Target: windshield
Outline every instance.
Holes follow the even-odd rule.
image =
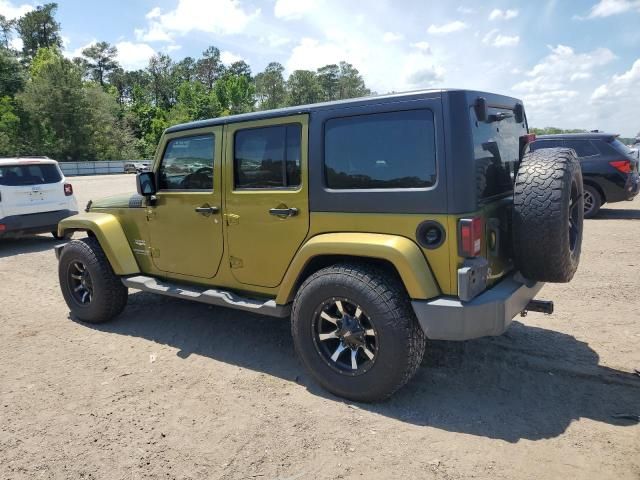
[[[31,164],[29,165],[16,165],[0,166],[0,185],[11,186],[18,186],[57,183],[61,181],[62,177],[59,170],[55,164]]]

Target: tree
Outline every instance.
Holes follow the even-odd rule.
[[[244,60],[240,60],[232,63],[226,70],[226,74],[232,76],[244,76],[250,81],[252,80],[251,71],[250,67]]]
[[[246,76],[238,76],[226,75],[215,83],[215,94],[221,106],[223,115],[243,113],[251,111],[255,104],[255,87]]]
[[[342,61],[339,64],[339,74],[338,81],[339,99],[346,99],[370,95],[371,91],[367,88],[363,79],[358,70],[354,68],[352,64]]]
[[[0,47],[0,95],[7,95],[12,97],[23,88],[25,81],[25,74],[24,69],[16,57],[15,53],[13,51]]]
[[[340,96],[339,85],[340,69],[337,64],[330,64],[318,69],[317,72],[318,83],[321,90],[322,98],[325,101],[337,100]]]
[[[196,66],[196,77],[206,88],[208,92],[212,90],[216,81],[224,74],[225,68],[221,61],[219,49],[213,46],[209,46],[203,53],[203,58],[197,61]]]
[[[173,73],[173,62],[169,56],[162,53],[160,53],[153,56],[150,60],[147,70],[150,75],[151,83],[151,88],[153,93],[154,101],[156,106],[167,110],[175,103],[176,91],[176,82]]]
[[[179,84],[186,82],[193,82],[196,78],[196,67],[197,69],[196,61],[191,57],[185,57],[184,59],[176,63],[174,69],[175,75],[177,80]]]
[[[286,95],[285,81],[283,76],[284,68],[279,62],[272,62],[267,65],[264,71],[256,75],[255,80],[255,86],[258,104],[261,109],[273,109],[281,107],[285,105]]]
[[[288,91],[288,104],[292,106],[306,104],[315,103],[321,100],[322,96],[322,92],[317,79],[315,72],[307,70],[295,70],[290,76],[287,83]]]
[[[3,48],[8,49],[12,38],[12,32],[15,26],[15,20],[8,20],[4,15],[0,15],[0,47],[5,47]]]
[[[44,48],[55,47],[60,48],[62,45],[60,33],[60,25],[55,19],[55,15],[58,6],[57,3],[49,3],[38,7],[34,10],[27,12],[24,16],[17,20],[16,29],[23,42],[23,47],[22,51],[23,55],[26,59],[30,59],[34,58],[39,48]]]
[[[82,51],[82,55],[86,58],[88,70],[94,81],[104,87],[109,75],[120,66],[116,60],[117,52],[117,48],[103,41],[90,46]]]
[[[21,148],[19,136],[20,134],[20,119],[17,115],[13,100],[9,96],[4,96],[0,98],[0,157],[9,157],[18,155]]]

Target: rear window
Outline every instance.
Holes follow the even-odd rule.
[[[566,140],[565,143],[566,147],[573,149],[578,157],[587,157],[599,155],[599,152],[592,142],[587,140]]]
[[[433,114],[429,109],[370,114],[331,119],[325,123],[325,170],[327,186],[332,189],[393,189],[425,188],[434,185],[436,178],[436,161],[435,134]]]
[[[18,165],[0,166],[0,185],[11,186],[17,186],[58,183],[62,180],[61,173],[55,164],[32,164],[28,165]]]
[[[564,140],[536,140],[529,145],[529,148],[532,152],[540,149],[557,148],[564,148]]]
[[[630,149],[622,142],[616,138],[614,138],[610,143],[611,146],[619,153],[620,153],[624,155],[631,155],[632,153]]]
[[[516,123],[513,111],[506,109],[489,108],[489,118],[501,118],[490,122],[481,122],[477,120],[475,109],[471,107],[470,114],[473,122],[472,126],[474,145],[474,153],[476,172],[476,186],[479,199],[485,199],[513,191],[515,174],[520,158],[520,136],[527,134],[526,123]]]

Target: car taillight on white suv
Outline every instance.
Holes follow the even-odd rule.
[[[73,194],[73,189],[72,184],[68,183],[65,183],[64,186],[64,190],[65,196],[72,196]]]

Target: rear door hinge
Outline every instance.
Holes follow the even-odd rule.
[[[235,214],[225,214],[226,221],[227,225],[232,226],[230,225],[235,225],[239,224],[239,220],[240,216]]]
[[[149,250],[150,254],[152,258],[159,258],[160,256],[160,251],[158,248],[150,247]]]
[[[156,217],[156,213],[155,209],[151,208],[147,208],[146,211],[146,216],[148,222]]]
[[[233,269],[243,268],[243,263],[242,259],[236,257],[230,256],[229,261],[230,259],[230,267]]]

